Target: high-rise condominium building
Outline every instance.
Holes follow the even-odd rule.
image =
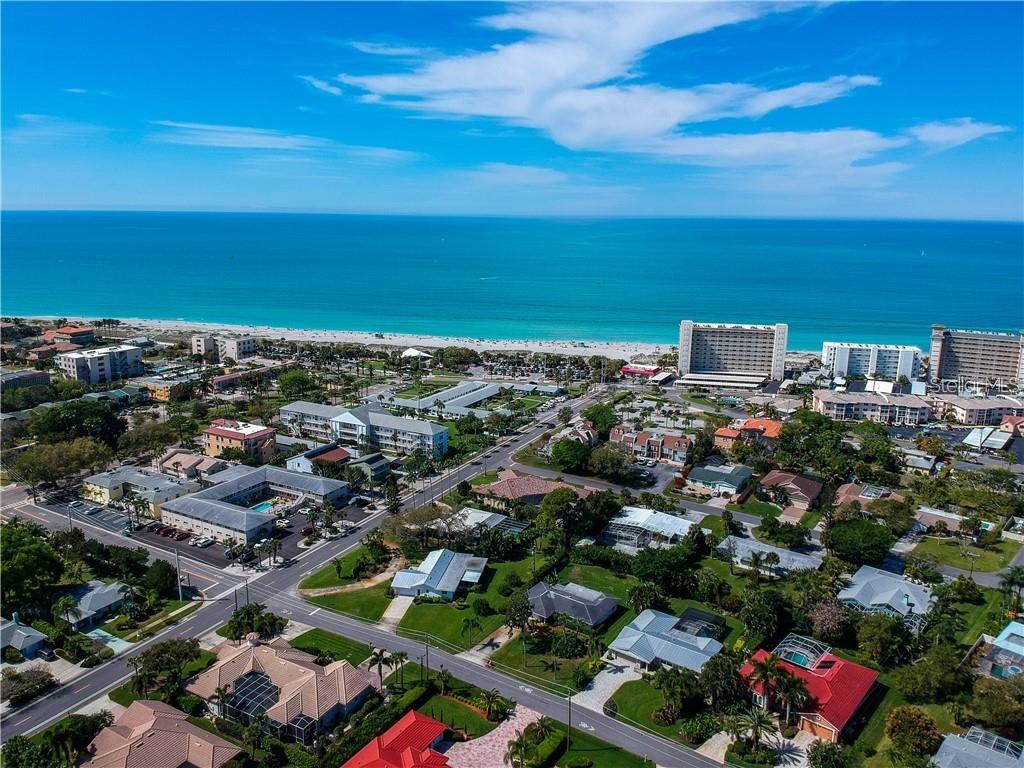
[[[948,329],[935,324],[932,328],[929,378],[933,381],[953,381],[986,382],[993,381],[1006,387],[1015,387],[1024,384],[1024,332],[1018,334],[968,330]]]
[[[753,325],[702,323],[685,320],[680,323],[678,369],[683,384],[698,384],[729,387],[756,388],[766,379],[779,380],[783,379],[788,326],[782,323],[773,325]]]
[[[916,347],[908,346],[834,342],[825,342],[822,349],[822,362],[832,376],[858,376],[896,380],[903,376],[911,380],[916,379],[920,373],[922,350]]]

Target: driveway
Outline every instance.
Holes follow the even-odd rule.
[[[414,598],[410,596],[396,596],[389,604],[382,615],[380,621],[381,624],[389,626],[397,626],[400,622],[408,610],[413,604]]]
[[[808,768],[808,751],[811,745],[817,740],[811,733],[804,731],[798,731],[792,739],[787,739],[777,735],[775,743],[777,754],[776,765],[788,768]]]
[[[603,712],[603,704],[626,682],[642,679],[642,675],[633,665],[621,660],[606,661],[606,667],[595,676],[587,688],[572,697],[572,702],[579,705],[598,712]]]
[[[508,742],[514,739],[518,731],[523,731],[526,727],[540,718],[539,713],[519,705],[510,717],[490,732],[476,739],[452,744],[445,752],[450,768],[492,768],[505,765],[504,756],[508,746]]]

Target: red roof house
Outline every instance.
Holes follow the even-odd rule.
[[[412,709],[384,733],[378,736],[344,764],[340,768],[433,768],[448,765],[448,757],[433,749],[443,737],[446,729],[445,725]]]
[[[755,704],[765,705],[763,686],[752,682],[753,662],[776,656],[779,668],[804,681],[809,694],[808,700],[800,707],[798,727],[824,740],[835,742],[851,722],[854,716],[868,697],[878,677],[876,671],[836,656],[823,646],[824,651],[817,656],[808,648],[801,650],[783,650],[789,641],[788,637],[776,650],[774,654],[762,649],[757,651],[741,668],[740,674],[751,690]],[[802,641],[812,646],[820,644],[797,637],[797,641]],[[801,666],[795,661],[806,661],[809,666]]]

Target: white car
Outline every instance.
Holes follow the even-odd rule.
[[[84,506],[84,502],[78,500],[70,502],[68,506],[73,509],[76,509]]]
[[[205,548],[211,546],[214,542],[212,539],[204,537],[197,542],[196,545],[199,548]]]

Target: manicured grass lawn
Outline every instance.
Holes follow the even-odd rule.
[[[742,592],[750,582],[746,577],[746,572],[737,568],[734,573],[730,573],[730,566],[727,562],[710,557],[706,557],[700,561],[700,566],[710,570],[723,580],[729,583],[734,592]]]
[[[497,481],[497,471],[492,471],[476,476],[470,480],[470,485],[480,485],[489,484]]]
[[[986,625],[996,616],[998,625],[1003,623],[1000,612],[1003,595],[998,590],[990,589],[983,589],[983,600],[980,604],[959,603],[958,606],[964,619],[966,627],[958,641],[966,646],[972,645],[984,631]]]
[[[772,517],[778,517],[782,510],[776,505],[766,502],[761,501],[751,497],[741,504],[727,504],[726,508],[735,512],[740,512],[761,517],[769,516]]]
[[[370,656],[371,648],[367,645],[321,629],[312,629],[294,638],[291,642],[291,646],[315,655],[322,651],[330,651],[336,660],[346,660],[356,666]]]
[[[568,564],[558,575],[558,582],[563,583],[572,582],[616,596],[623,602],[627,599],[629,588],[639,583],[638,579],[632,576],[620,576],[599,566],[578,564]]]
[[[577,729],[573,729],[570,747],[557,763],[558,766],[566,766],[575,758],[588,758],[594,766],[601,768],[649,768],[652,764],[639,755],[635,755],[603,741]]]
[[[890,687],[888,692],[878,706],[854,743],[855,747],[862,751],[872,748],[877,752],[869,757],[865,757],[863,764],[864,768],[890,768],[891,763],[885,752],[890,742],[884,731],[886,717],[893,708],[907,704],[902,694],[894,687]],[[964,730],[955,724],[949,711],[944,704],[919,704],[920,707],[936,721],[940,733],[960,733]]]
[[[720,537],[725,537],[725,533],[724,522],[721,517],[713,515],[708,515],[703,518],[699,524],[701,528],[709,529],[715,534]]]
[[[129,618],[123,614],[119,615],[102,625],[102,630],[130,642],[136,642],[160,630],[170,623],[180,621],[196,610],[203,604],[199,601],[181,600],[165,600],[161,610],[133,626]],[[186,606],[191,606],[172,617],[170,614]]]
[[[349,584],[354,582],[353,570],[361,555],[366,552],[366,548],[361,545],[341,557],[341,578],[339,579],[333,563],[329,563],[319,570],[302,580],[298,586],[302,589],[318,589]]]
[[[546,688],[560,695],[565,695],[567,690],[571,685],[572,675],[584,658],[574,659],[552,658],[542,650],[547,646],[542,638],[529,637],[524,641],[523,636],[518,636],[503,646],[491,656],[491,660],[499,670],[523,680],[533,685]],[[527,649],[527,655],[524,664],[523,647],[525,641]]]
[[[618,718],[674,740],[677,736],[679,731],[679,725],[662,726],[655,723],[652,718],[653,713],[664,705],[664,696],[660,691],[648,682],[641,680],[626,682],[616,692],[613,697],[618,706]]]
[[[493,730],[498,724],[489,721],[472,708],[452,698],[435,694],[420,707],[418,711],[443,723],[452,729],[465,731],[473,738],[477,738]]]
[[[411,606],[399,624],[401,630],[430,634],[456,647],[465,649],[497,630],[504,622],[503,610],[508,598],[501,595],[498,590],[510,573],[517,573],[524,584],[533,584],[533,558],[528,556],[522,560],[509,562],[489,563],[486,587],[482,592],[471,592],[466,598],[467,606],[482,596],[489,602],[495,613],[489,616],[476,616],[470,608],[460,610],[451,604],[445,603],[430,604],[426,603]],[[482,630],[471,637],[462,636],[463,623],[468,616],[475,616],[480,622]],[[542,560],[537,561],[538,570],[543,566]]]
[[[972,564],[975,571],[992,572],[1007,566],[1014,556],[1021,549],[1021,542],[1001,541],[991,549],[982,549],[969,545],[965,550],[972,556],[964,557],[961,553],[961,548],[958,542],[928,538],[921,541],[913,550],[914,554],[932,556],[941,564],[970,571]]]
[[[184,679],[186,680],[204,670],[216,661],[216,654],[206,650],[200,650],[198,659],[187,664],[184,670]],[[129,680],[119,687],[109,692],[109,696],[112,701],[126,707],[141,697],[132,688],[133,679]],[[156,691],[151,691],[146,694],[146,698],[161,700],[161,694]]]
[[[413,384],[395,393],[396,398],[417,399],[427,398],[430,395],[451,388],[457,382],[445,380],[422,380],[419,385]]]
[[[392,599],[386,595],[390,583],[385,582],[364,589],[360,589],[342,593],[325,595],[308,598],[310,602],[341,613],[373,621],[378,621]]]

